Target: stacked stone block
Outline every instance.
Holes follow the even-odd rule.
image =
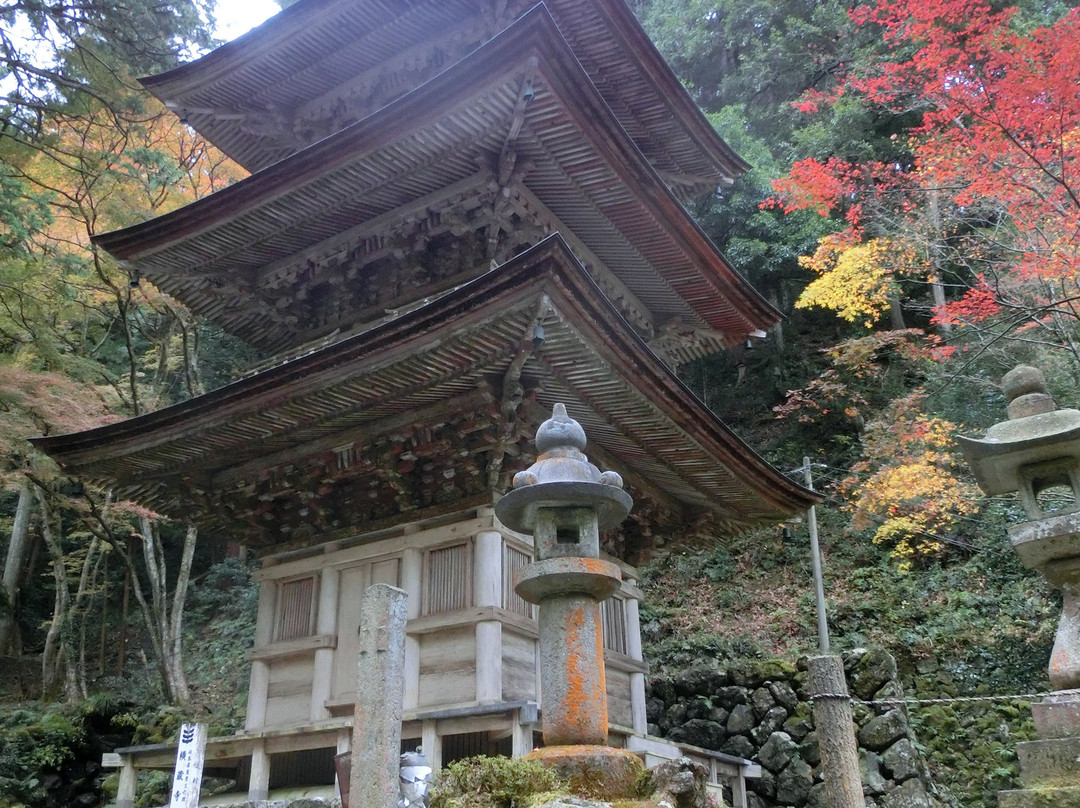
[[[671,678],[656,678],[651,684],[647,704],[650,733],[753,760],[762,765],[762,778],[749,781],[750,808],[825,808],[820,759],[805,666],[773,660],[698,667]],[[904,706],[886,702],[903,696],[894,660],[887,652],[859,650],[844,655],[849,688],[853,698],[878,704],[855,704],[854,712],[867,808],[937,808],[927,766],[917,747]]]

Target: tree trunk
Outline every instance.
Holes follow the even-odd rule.
[[[931,242],[929,246],[931,269],[930,281],[933,305],[936,310],[941,310],[946,304],[945,292],[942,280],[942,238],[943,240],[939,198],[940,192],[935,183],[929,190],[929,212],[931,228]],[[951,324],[942,321],[937,327],[944,333],[951,333]]]
[[[122,596],[120,626],[120,636],[118,644],[118,652],[116,660],[116,676],[122,676],[124,664],[126,658],[127,626],[129,611],[132,576],[132,567],[128,562],[125,566],[125,578]],[[130,559],[130,540],[128,540],[128,553],[122,554],[125,560]]]
[[[892,330],[904,330],[906,327],[899,298],[889,297],[890,326]]]
[[[185,538],[180,567],[171,606],[168,601],[166,570],[160,536],[148,518],[140,517],[143,552],[151,599],[148,605],[137,580],[133,577],[133,589],[147,622],[167,699],[176,704],[185,704],[191,699],[182,662],[182,630],[183,607],[186,596],[197,535],[196,529],[189,526]]]
[[[3,570],[2,584],[6,606],[0,614],[0,655],[6,654],[11,645],[17,624],[19,609],[19,596],[27,558],[31,544],[29,527],[32,501],[32,496],[28,481],[24,480],[21,484],[16,512]]]
[[[786,349],[784,332],[783,328],[784,318],[779,318],[773,327],[769,329],[775,349],[776,353],[780,355],[784,354]],[[768,299],[772,306],[780,312],[780,305],[775,288],[769,291]]]
[[[41,529],[42,537],[50,556],[55,588],[53,616],[48,628],[42,660],[42,683],[45,694],[56,691],[62,675],[64,684],[65,698],[72,703],[77,702],[81,694],[75,675],[74,660],[69,641],[69,624],[71,600],[64,554],[52,530],[51,513],[45,494],[38,486],[34,491],[41,511]]]

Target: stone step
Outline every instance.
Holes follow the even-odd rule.
[[[1017,744],[1017,754],[1019,759],[1022,785],[1031,788],[1058,786],[1080,786],[1080,737],[1030,741]]]
[[[1080,736],[1080,693],[1071,691],[1050,695],[1041,702],[1032,704],[1031,709],[1037,732],[1037,737],[1041,739],[1051,739]]]
[[[1080,804],[1080,786],[1068,786],[1070,787],[1029,789],[1003,791],[998,793],[998,808],[1077,808]]]

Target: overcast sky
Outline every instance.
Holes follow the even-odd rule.
[[[230,40],[234,39],[279,11],[277,4],[271,0],[217,0],[217,23],[216,32],[219,37],[225,40]]]

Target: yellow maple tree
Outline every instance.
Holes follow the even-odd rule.
[[[908,571],[917,560],[941,556],[951,533],[960,521],[977,513],[979,492],[963,473],[963,466],[955,455],[957,426],[948,420],[928,415],[922,409],[922,393],[917,392],[894,402],[882,416],[867,424],[863,437],[865,456],[852,470],[856,474],[845,482],[845,489],[851,498],[853,511],[852,528],[860,530],[876,526],[873,542],[892,546],[891,553],[902,571]]]
[[[799,257],[800,264],[816,273],[817,277],[804,290],[795,304],[797,308],[821,307],[835,311],[839,317],[852,323],[859,322],[870,328],[889,307],[890,299],[898,295],[897,276],[907,271],[912,263],[912,250],[894,241],[878,238],[863,242],[853,241],[850,230],[822,237],[813,255]]]

